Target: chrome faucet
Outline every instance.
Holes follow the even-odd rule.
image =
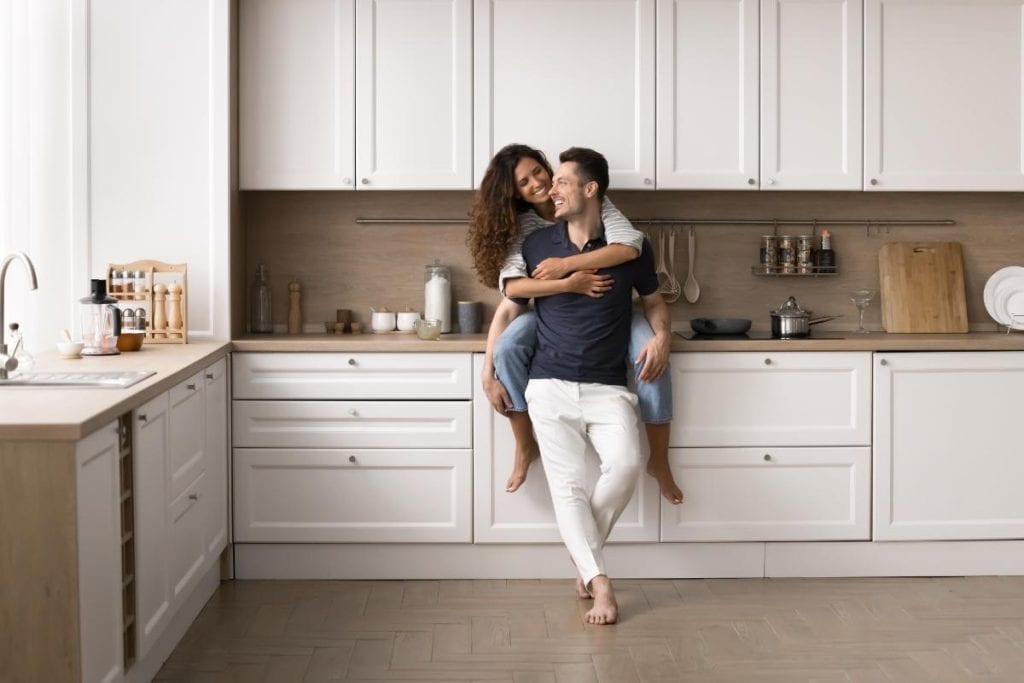
[[[16,258],[22,261],[29,273],[31,285],[30,289],[34,290],[38,288],[36,273],[32,262],[26,253],[18,251],[5,257],[0,264],[0,336],[5,328],[4,319],[5,283],[7,271],[10,264]],[[8,380],[8,373],[16,369],[18,364],[15,356],[17,349],[12,350],[9,356],[6,342],[0,337],[0,380]]]

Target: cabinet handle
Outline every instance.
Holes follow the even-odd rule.
[[[213,373],[206,373],[205,376],[205,378],[209,380],[213,380],[215,378],[214,377]]]
[[[763,457],[764,461],[771,461],[772,457],[770,454],[766,453]]]
[[[769,185],[773,185],[775,184],[775,180],[773,178],[769,178],[767,181],[768,186]]]
[[[346,185],[351,185],[352,183],[352,179],[347,177],[345,178],[343,178],[343,184]]]
[[[352,455],[350,455],[348,459],[350,463],[356,463],[356,456]]]
[[[755,185],[756,182],[754,178],[749,178],[747,182],[749,186],[750,185]]]
[[[349,366],[355,366],[356,364],[356,360],[353,358],[351,358],[347,361]]]
[[[186,387],[188,390],[195,391],[196,389],[196,384],[187,384]]]
[[[875,178],[873,178],[869,180],[870,184],[870,185],[874,186],[878,185],[878,180]]]
[[[769,358],[765,358],[764,360],[764,364],[766,365],[770,365],[772,364],[772,360]]]
[[[197,501],[199,498],[199,494],[195,493],[192,493],[188,495],[188,499],[193,501]]]
[[[358,413],[356,409],[352,408],[351,407],[348,411],[349,416],[358,416]]]
[[[362,185],[367,185],[369,184],[369,180],[366,178],[362,178],[360,182],[361,182]]]
[[[645,178],[643,182],[644,182],[645,185],[652,185],[653,183],[652,179],[649,178]]]
[[[146,414],[139,414],[138,417],[139,421],[144,422],[146,422],[148,418]]]
[[[888,361],[884,358],[879,361],[881,366],[886,366],[888,365]]]

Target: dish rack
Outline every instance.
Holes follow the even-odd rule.
[[[146,342],[187,344],[188,317],[187,274],[187,264],[170,264],[155,260],[140,260],[126,263],[109,263],[106,268],[107,293],[118,301],[119,308],[129,308],[141,305],[147,312],[145,334]],[[145,274],[141,282],[133,277],[131,287],[127,285],[128,280],[117,275],[126,271]]]

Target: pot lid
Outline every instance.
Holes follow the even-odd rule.
[[[790,318],[803,317],[808,317],[810,313],[800,308],[794,297],[790,296],[773,314],[782,317]]]
[[[81,298],[79,301],[84,304],[105,304],[116,303],[117,299],[107,295],[105,279],[91,279],[91,291],[90,296]]]

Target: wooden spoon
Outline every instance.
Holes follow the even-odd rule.
[[[690,303],[694,303],[699,299],[700,293],[700,287],[694,276],[695,250],[695,235],[694,228],[691,226],[689,230],[688,239],[688,274],[683,287],[683,293],[686,300]]]

